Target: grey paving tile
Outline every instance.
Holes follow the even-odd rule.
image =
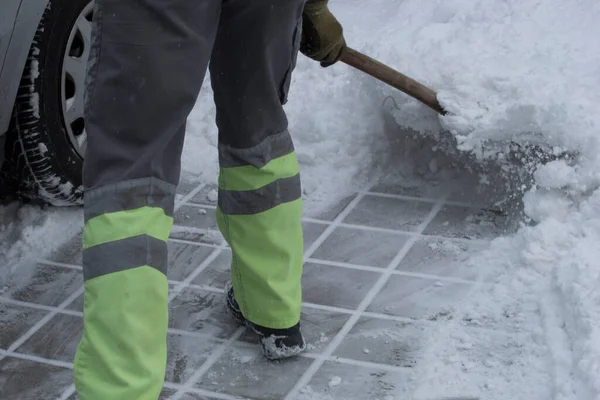
[[[281,400],[294,385],[308,367],[313,360],[297,357],[277,362],[270,361],[263,357],[258,346],[240,348],[236,347],[226,350],[222,356],[194,386],[220,393],[225,393],[251,399],[272,400]]]
[[[179,210],[175,212],[174,219],[174,224],[198,229],[205,229],[218,230],[216,218],[216,210],[184,205]]]
[[[327,228],[328,226],[324,224],[315,223],[309,222],[302,222],[303,230],[303,234],[304,248],[305,252],[320,236]]]
[[[367,311],[418,319],[434,319],[441,315],[451,313],[454,305],[467,295],[472,286],[471,284],[444,282],[427,279],[393,275],[372,302]]]
[[[423,222],[433,207],[432,203],[372,196],[365,196],[349,215],[345,218],[344,223],[399,230],[406,231],[415,231]]]
[[[170,318],[169,327],[194,332],[200,332],[207,335],[222,339],[228,338],[239,327],[226,311],[224,294],[215,293],[189,288],[183,291],[172,300],[169,309]]]
[[[338,267],[308,263],[304,265],[303,278],[303,297],[306,302],[345,308],[354,309],[358,306],[366,294],[379,278],[381,275],[376,272],[364,271]]]
[[[357,323],[335,351],[334,356],[370,362],[392,365],[400,367],[414,368],[422,357],[424,349],[425,332],[429,327],[423,324],[392,321],[365,317],[361,317]]]
[[[479,241],[457,240],[442,238],[422,238],[416,242],[397,268],[398,270],[419,273],[472,280],[477,280],[481,267],[469,262],[470,257],[488,247],[488,243]]]
[[[168,279],[176,281],[183,281],[216,249],[213,247],[181,243],[169,242],[168,244],[169,260]]]
[[[503,216],[476,208],[456,206],[445,206],[426,228],[423,233],[427,235],[435,235],[449,237],[472,239],[484,239],[493,238],[507,232],[507,221]]]
[[[363,230],[348,228],[338,227],[325,241],[311,258],[377,267],[387,267],[408,239],[408,235]]]
[[[83,285],[83,276],[82,271],[68,268],[51,266],[42,264],[35,264],[30,280],[15,282],[8,290],[8,296],[16,300],[49,306],[57,306],[66,299]]]
[[[410,399],[410,383],[412,376],[410,369],[406,372],[393,372],[330,362],[325,362],[319,371],[297,397],[298,400],[312,400],[316,399],[331,400],[367,399],[373,400]]]
[[[19,306],[0,303],[0,348],[6,349],[23,334],[47,314],[47,311],[40,310]]]
[[[56,249],[53,249],[47,258],[52,261],[81,266],[82,264],[82,232],[77,232],[79,233],[72,238],[63,245]]]
[[[71,384],[72,378],[72,370],[64,368],[42,364],[31,361],[8,357],[0,361],[0,398],[8,400],[39,400],[54,399],[61,395],[66,388]]]
[[[169,382],[182,384],[186,382],[192,375],[206,360],[210,354],[221,342],[208,338],[202,338],[176,334],[168,334],[168,347],[167,366],[165,379]]]
[[[302,332],[307,343],[307,348],[309,352],[315,353],[319,353],[330,343],[350,317],[349,314],[340,313],[303,307],[301,315],[301,322]],[[258,349],[258,339],[256,334],[250,330],[246,330],[239,340],[242,343],[248,345],[256,345]]]
[[[219,255],[192,281],[193,284],[202,285],[223,289],[226,283],[231,279],[230,269],[232,253],[230,249],[223,249]]]
[[[83,319],[79,317],[62,314],[57,314],[37,332],[16,350],[20,353],[68,362],[72,362],[83,330]]]

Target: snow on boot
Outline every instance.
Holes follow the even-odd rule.
[[[227,307],[230,313],[237,322],[245,325],[252,329],[259,337],[259,342],[263,353],[266,358],[271,360],[275,360],[292,357],[302,352],[306,349],[306,345],[305,340],[301,332],[299,323],[292,327],[284,329],[276,329],[259,326],[247,320],[243,315],[235,298],[231,283],[226,284],[226,297]]]

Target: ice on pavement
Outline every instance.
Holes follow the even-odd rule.
[[[306,400],[359,398],[366,393],[373,399],[407,398],[421,400],[460,397],[501,400],[600,400],[600,117],[600,52],[596,43],[600,33],[600,3],[596,1],[482,0],[331,0],[332,9],[343,23],[349,44],[435,89],[450,115],[440,118],[427,108],[395,90],[341,64],[326,69],[300,56],[286,107],[301,166],[307,217],[323,218],[347,198],[377,183],[372,191],[435,198],[448,189],[467,188],[448,200],[475,204],[493,199],[487,206],[500,208],[522,203],[522,207],[508,208],[509,214],[522,224],[515,233],[505,233],[486,245],[490,224],[484,215],[468,222],[457,207],[441,210],[424,233],[436,236],[415,243],[398,268],[406,275],[393,275],[366,312],[426,320],[422,325],[362,316],[334,355],[361,363],[361,368],[328,360],[296,397]],[[414,230],[429,211],[369,197],[349,219],[351,223],[378,229],[354,235],[348,227],[339,227],[314,256],[327,264],[360,262],[369,267],[385,267],[398,251],[385,229]],[[31,278],[26,257],[43,257],[78,234],[78,211],[30,211],[27,207],[12,225],[4,228],[3,264],[8,266],[0,276],[12,286]],[[208,78],[190,119],[183,157],[183,180],[215,183],[218,171],[212,95]],[[335,282],[331,267],[310,264],[305,270],[310,302],[354,309],[376,282],[367,270],[345,270],[344,282],[357,296],[348,296]],[[201,385],[210,388],[228,387],[236,395],[261,398],[256,385],[273,377],[275,369],[247,375],[236,364],[254,364],[253,354],[238,348],[213,367]],[[180,238],[192,241],[211,233],[215,225],[191,226],[213,218],[209,207],[205,215],[192,207],[173,232]],[[530,158],[511,159],[509,144],[536,144],[556,154],[569,153],[571,157],[542,164]],[[312,332],[311,353],[329,345],[346,319],[327,316],[310,326],[329,321],[328,332]],[[303,358],[287,367],[280,386],[290,390],[313,359]],[[208,270],[193,283],[209,285],[222,279]],[[214,204],[217,195],[211,188],[196,203]],[[427,283],[418,275],[422,271],[449,279]],[[394,371],[369,370],[369,362],[394,365]],[[181,300],[177,315],[199,313]],[[262,398],[281,398],[272,388],[263,390]],[[224,329],[211,327],[210,334],[218,337]],[[211,304],[211,299],[203,298],[191,304]],[[414,288],[417,294],[400,296]]]

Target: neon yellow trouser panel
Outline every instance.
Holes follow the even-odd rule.
[[[166,367],[166,340],[168,320],[167,239],[173,223],[172,217],[175,187],[152,177],[122,182],[86,192],[85,224],[83,234],[84,295],[84,332],[76,352],[74,364],[74,379],[79,398],[83,400],[109,399],[114,400],[156,400],[162,388]]]
[[[221,146],[221,169],[219,179],[219,205],[217,211],[218,226],[232,250],[231,274],[235,297],[245,318],[258,325],[273,328],[287,328],[296,324],[300,318],[301,300],[301,280],[303,259],[302,210],[301,189],[298,162],[288,133],[284,132],[266,140],[254,148],[241,151]],[[263,155],[260,159],[252,156],[257,154]]]

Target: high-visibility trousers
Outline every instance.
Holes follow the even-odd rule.
[[[299,168],[284,109],[300,43],[303,0],[96,0],[91,51],[86,84],[85,111],[88,142],[84,165],[85,192],[83,245],[84,293],[84,331],[75,356],[74,375],[77,393],[81,400],[157,400],[165,378],[168,317],[167,240],[173,223],[174,201],[187,118],[194,105],[208,68],[217,109],[216,121],[219,133],[219,194],[217,214],[219,228],[232,250],[231,274],[237,301],[245,318],[256,324],[274,329],[294,326],[300,319],[303,240],[301,221],[302,207]]]

